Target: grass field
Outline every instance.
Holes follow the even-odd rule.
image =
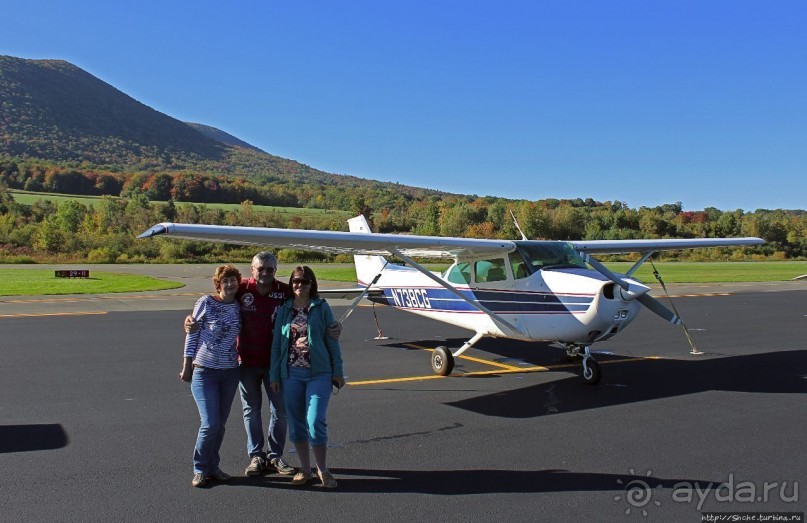
[[[807,262],[664,262],[655,264],[664,283],[699,283],[785,281],[807,274]],[[645,283],[655,283],[657,279],[653,276],[651,263],[645,263],[634,275]],[[623,273],[629,270],[632,264],[625,262],[605,264],[612,270]]]
[[[655,264],[664,283],[701,283],[786,281],[807,274],[807,262],[664,262]],[[320,279],[332,281],[356,282],[354,267],[349,264],[311,264]],[[657,279],[653,276],[651,264],[646,263],[633,275],[646,283],[656,283]],[[633,264],[628,262],[605,263],[613,271],[623,273],[629,270]],[[444,271],[449,265],[426,265],[431,271]],[[285,274],[283,270],[281,265],[281,274]]]
[[[89,264],[91,279],[77,279],[55,278],[53,270],[36,269],[34,265],[29,269],[4,269],[0,265],[0,295],[7,296],[29,295],[96,294],[161,290],[181,287],[182,284],[137,275],[96,271]],[[667,262],[655,264],[665,283],[704,283],[786,281],[807,274],[807,262],[732,262],[722,263]],[[310,264],[320,281],[356,283],[355,269],[352,264]],[[646,283],[656,283],[650,265],[646,264],[634,275]],[[281,264],[279,268],[280,279],[285,281],[296,264]],[[624,272],[630,269],[631,263],[608,263],[609,268],[617,272]],[[428,264],[427,268],[434,271],[444,271],[448,265]]]
[[[39,200],[53,201],[57,203],[68,200],[74,200],[86,206],[95,205],[102,198],[99,196],[84,196],[49,193],[32,192],[16,190],[9,190],[16,202],[25,205],[31,205]],[[292,213],[296,215],[313,215],[332,214],[337,216],[341,216],[347,219],[351,217],[352,213],[348,211],[305,208],[282,207],[274,206],[253,205],[254,212],[265,212]],[[222,209],[226,211],[236,211],[240,208],[240,204],[226,204],[214,203],[198,204],[193,205],[204,205],[209,208],[214,209]],[[175,202],[176,205],[180,207],[188,204],[184,202]],[[164,202],[154,201],[154,203],[166,203]]]
[[[162,290],[182,287],[181,283],[155,279],[150,277],[138,275],[94,271],[90,265],[90,278],[56,278],[53,270],[37,269],[0,269],[0,295],[7,296],[34,295],[89,294],[98,294]]]

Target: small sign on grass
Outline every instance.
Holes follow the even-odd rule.
[[[55,270],[55,277],[60,278],[90,278],[89,270]]]

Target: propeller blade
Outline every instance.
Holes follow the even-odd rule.
[[[653,312],[667,321],[674,325],[678,325],[682,323],[680,317],[656,299],[648,294],[645,294],[638,297],[637,300]]]

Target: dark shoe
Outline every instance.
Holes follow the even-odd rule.
[[[216,480],[220,482],[227,482],[231,480],[231,475],[227,474],[220,469],[217,469],[212,475],[211,473],[210,479],[212,479]]]
[[[318,470],[318,474],[324,488],[332,489],[337,487],[337,482],[332,474],[328,471],[323,472]]]
[[[199,488],[207,486],[208,482],[208,478],[207,478],[201,473],[195,473],[192,480],[192,486]]]
[[[285,475],[290,475],[294,473],[295,469],[287,464],[282,458],[275,458],[270,461],[271,466],[280,474]]]
[[[258,456],[253,456],[250,463],[245,470],[245,474],[248,476],[256,476],[264,474],[266,470],[266,460]]]

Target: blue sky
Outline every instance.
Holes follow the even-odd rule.
[[[3,1],[0,53],[19,57],[66,59],[151,107],[176,118],[215,126],[267,151],[325,171],[461,193],[532,199],[590,197],[599,201],[623,201],[633,208],[681,201],[685,209],[807,209],[807,2],[799,1],[535,1],[414,0],[399,2],[361,0],[257,1],[80,1]]]

